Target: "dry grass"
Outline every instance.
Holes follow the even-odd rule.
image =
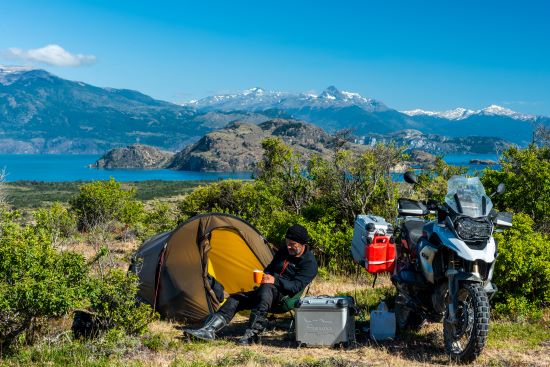
[[[316,367],[389,366],[455,366],[444,353],[441,324],[427,324],[420,332],[399,337],[392,341],[379,343],[370,340],[362,327],[365,323],[357,322],[357,342],[351,348],[299,347],[287,330],[291,318],[287,316],[272,320],[270,329],[263,334],[261,344],[248,347],[239,346],[235,343],[246,327],[247,316],[237,315],[232,323],[221,332],[217,341],[209,342],[192,340],[183,335],[181,323],[165,321],[157,321],[149,325],[149,331],[142,337],[135,337],[126,351],[109,357],[95,357],[94,349],[102,343],[79,347],[85,361],[74,360],[74,365],[89,366],[179,366],[183,367],[236,366]],[[535,339],[525,340],[519,338],[521,325],[498,322],[495,326],[488,345],[473,366],[550,366],[550,332],[547,322],[537,326],[530,325],[534,334],[538,334]],[[335,277],[328,280],[317,279],[311,288],[310,294],[374,293],[371,287],[371,280],[367,277],[358,280]],[[53,337],[47,337],[48,343],[57,340],[65,333],[65,339],[70,343],[66,330],[70,327],[70,318],[64,318],[49,326]],[[9,360],[4,363],[0,358],[0,366],[20,366],[28,365]],[[51,357],[39,357],[35,365],[42,365]],[[56,366],[61,364],[55,360],[46,364]],[[381,286],[387,287],[387,280],[382,279]]]
[[[420,332],[392,342],[375,343],[362,336],[356,345],[349,349],[321,347],[298,347],[292,340],[288,340],[284,331],[278,329],[264,333],[262,344],[248,347],[236,346],[235,342],[244,329],[246,320],[242,315],[229,327],[222,332],[220,340],[210,343],[181,338],[178,325],[160,322],[152,326],[155,331],[168,334],[178,339],[178,349],[149,354],[146,361],[140,356],[133,356],[129,360],[142,363],[147,366],[214,366],[218,365],[229,366],[291,366],[295,367],[336,366],[348,367],[357,366],[450,366],[457,365],[448,359],[443,349],[441,325],[429,324]],[[508,348],[495,349],[488,347],[473,366],[550,366],[550,345],[542,345],[534,349],[520,352],[511,344]],[[280,326],[286,326],[283,319],[276,323]]]
[[[173,354],[175,359],[160,357],[159,365],[191,366],[196,365],[290,366],[308,367],[321,366],[443,366],[456,365],[446,355],[443,347],[442,324],[427,324],[420,332],[398,337],[394,341],[379,343],[371,341],[362,329],[361,323],[357,324],[358,333],[357,342],[352,348],[299,347],[285,330],[289,322],[288,318],[280,318],[273,321],[274,330],[266,331],[262,338],[262,344],[249,347],[241,347],[233,344],[244,331],[246,323],[246,317],[238,315],[230,326],[223,330],[220,336],[221,340],[214,343],[209,343],[182,338],[180,342],[191,347],[188,351]],[[522,347],[523,340],[514,339],[503,345],[498,342],[498,347],[488,346],[473,366],[550,366],[550,333],[547,329],[546,333],[548,340],[528,349]],[[349,294],[371,292],[372,278],[363,276],[356,279],[336,277],[315,280],[309,291],[309,295],[334,294]],[[387,287],[391,284],[388,277],[381,277],[377,282],[377,287]],[[177,324],[171,324],[170,334],[173,335],[178,328]],[[492,335],[493,339],[500,336]]]

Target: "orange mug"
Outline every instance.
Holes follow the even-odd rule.
[[[262,270],[257,270],[257,269],[253,271],[253,275],[254,283],[259,284],[263,281],[262,280],[264,273]]]

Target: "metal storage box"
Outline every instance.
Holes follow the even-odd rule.
[[[358,215],[355,220],[351,252],[354,260],[363,266],[365,265],[366,257],[366,245],[371,243],[375,234],[382,235],[391,235],[393,232],[393,227],[382,217],[371,215]]]
[[[313,297],[309,296],[302,299],[298,304],[295,310],[296,340],[301,344],[309,346],[333,346],[340,343],[348,344],[355,341],[355,310],[353,297],[346,296],[336,297],[321,296],[317,297]]]

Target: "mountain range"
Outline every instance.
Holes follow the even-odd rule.
[[[360,143],[371,146],[377,143],[388,143],[392,142],[402,147],[409,151],[418,150],[437,155],[456,154],[483,154],[501,152],[510,146],[509,142],[501,138],[482,136],[470,136],[452,137],[434,134],[426,134],[416,130],[407,129],[409,130],[401,130],[387,134],[369,134],[365,139],[360,139]]]
[[[124,89],[102,88],[80,82],[65,80],[43,70],[18,67],[0,67],[0,153],[103,153],[110,149],[134,143],[142,143],[174,151],[179,150],[211,131],[236,121],[248,121],[258,123],[269,119],[265,114],[259,115],[254,113],[240,112],[235,113],[225,112],[199,112],[195,109],[155,99],[136,91]]]
[[[550,125],[550,117],[523,114],[495,105],[479,110],[460,108],[440,112],[426,111],[419,109],[407,111],[400,111],[390,108],[380,101],[363,97],[357,93],[341,91],[332,85],[318,95],[310,93],[290,93],[266,91],[260,88],[254,88],[235,94],[227,94],[207,97],[184,105],[202,111],[246,111],[259,113],[272,110],[283,110],[295,118],[312,122],[330,132],[337,130],[351,128],[355,136],[367,136],[371,134],[388,134],[399,130],[414,129],[426,134],[432,134],[453,137],[476,136],[489,136],[503,139],[519,145],[527,145],[532,139],[533,126],[540,124]]]
[[[531,139],[534,124],[550,124],[548,117],[524,115],[496,106],[477,111],[460,109],[440,113],[420,110],[398,111],[377,100],[364,97],[356,93],[341,91],[332,85],[320,94],[273,92],[253,88],[242,92],[208,97],[182,105],[157,100],[136,91],[125,89],[103,88],[80,82],[63,79],[44,70],[19,67],[0,67],[0,153],[103,153],[110,149],[136,143],[147,144],[171,151],[178,151],[196,142],[204,135],[232,123],[242,122],[257,124],[276,118],[295,119],[310,122],[330,133],[343,129],[351,129],[353,134],[366,140],[373,134],[391,134],[398,130],[413,129],[422,133],[452,137],[475,136],[490,136],[521,145],[527,144]]]

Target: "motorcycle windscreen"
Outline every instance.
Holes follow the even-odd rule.
[[[467,178],[463,176],[453,176],[448,181],[448,190],[444,201],[456,212],[474,218],[485,216],[492,210],[492,203],[490,199],[486,194],[483,186],[478,177]]]
[[[221,228],[212,231],[210,241],[211,249],[208,254],[208,273],[224,286],[225,291],[230,294],[239,292],[250,291],[256,285],[253,280],[253,271],[256,269],[263,270],[263,266],[247,244],[237,231],[231,229]]]

